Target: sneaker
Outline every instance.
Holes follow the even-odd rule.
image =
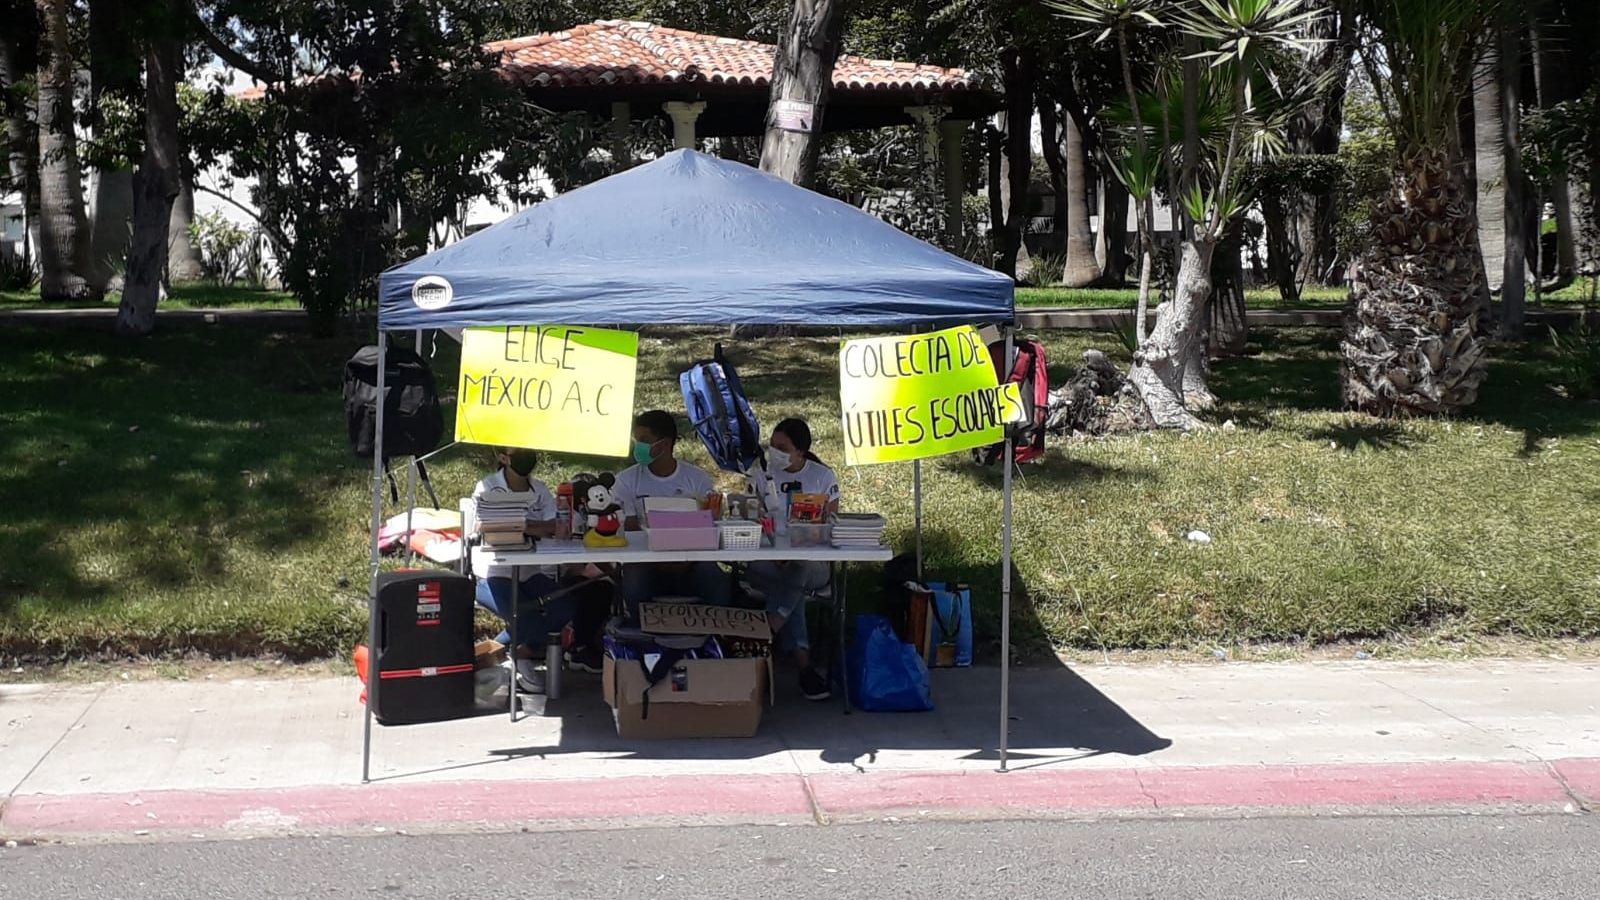
[[[831,696],[831,691],[827,679],[812,668],[804,668],[799,675],[800,690],[807,700],[816,701],[828,700]]]
[[[546,690],[544,674],[536,669],[531,659],[517,659],[515,667],[518,689],[522,692],[536,694],[544,694]]]
[[[603,655],[599,649],[593,647],[575,648],[566,655],[568,667],[574,670],[594,674],[601,674],[603,670]]]

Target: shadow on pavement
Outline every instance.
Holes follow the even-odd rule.
[[[583,755],[624,760],[722,761],[749,760],[784,752],[865,772],[878,767],[898,769],[956,768],[973,761],[998,761],[1000,671],[996,666],[966,668],[933,671],[936,710],[926,713],[845,713],[839,696],[825,702],[808,702],[798,694],[791,669],[779,667],[776,705],[766,711],[759,734],[751,738],[645,741],[618,738],[609,709],[601,700],[597,676],[569,676],[568,695],[547,704],[545,716],[532,716],[537,720],[559,719],[560,736],[551,744],[485,748],[483,760],[437,769],[397,773],[382,781],[453,772],[520,759]],[[1155,734],[1081,676],[1063,665],[1014,667],[1012,675],[1009,756],[1013,768],[1031,768],[1069,763],[1097,756],[1141,756],[1170,748],[1172,741]],[[410,729],[384,729],[399,738]]]

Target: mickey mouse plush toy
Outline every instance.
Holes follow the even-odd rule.
[[[628,542],[622,531],[621,505],[616,502],[613,491],[615,480],[611,473],[603,473],[596,478],[578,480],[574,485],[574,493],[580,508],[585,514],[588,527],[583,539],[585,546],[592,548],[625,548]]]

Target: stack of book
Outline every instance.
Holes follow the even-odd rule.
[[[882,515],[870,513],[840,513],[835,516],[832,532],[832,542],[835,547],[843,549],[854,548],[875,548],[881,546],[887,523]]]
[[[530,513],[540,500],[534,492],[493,491],[475,499],[477,527],[483,546],[495,550],[520,550],[531,549],[531,543],[524,534],[525,525]]]

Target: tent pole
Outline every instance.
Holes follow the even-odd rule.
[[[418,475],[418,463],[414,454],[408,464],[406,521],[405,532],[405,564],[407,568],[412,566],[414,558],[412,546],[412,534]],[[413,347],[416,353],[421,356],[423,330],[417,328],[414,332],[414,342]]]
[[[362,777],[363,783],[370,782],[370,763],[373,713],[381,680],[378,670],[378,612],[376,600],[377,582],[380,564],[378,536],[382,521],[382,498],[384,475],[383,452],[386,358],[386,336],[380,327],[378,334],[377,391],[378,401],[376,407],[373,461],[372,496],[372,517],[370,543],[369,602],[369,635],[367,658],[366,701],[364,715]]]
[[[1002,604],[1001,641],[1002,645],[999,750],[999,772],[1008,772],[1009,703],[1011,640],[1011,584],[1013,529],[1013,514],[1012,491],[1014,460],[1014,442],[1012,432],[1007,428],[1003,457],[1002,574]],[[1013,350],[1013,329],[1008,325],[1005,331],[1005,350],[1008,372]]]
[[[923,548],[923,525],[922,464],[920,459],[913,461],[913,496],[915,531],[916,576],[918,583],[924,581],[923,566],[924,561]]]

